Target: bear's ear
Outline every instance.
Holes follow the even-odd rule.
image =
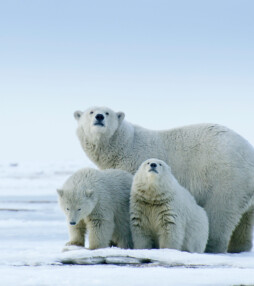
[[[168,169],[170,173],[172,173],[171,168],[168,164],[166,164],[167,168]]]
[[[57,194],[58,192],[59,197],[63,197],[64,191],[60,189],[57,189]]]
[[[122,112],[117,112],[117,116],[119,124],[119,126],[125,117],[125,114]]]
[[[93,194],[93,190],[89,189],[87,189],[85,190],[85,194],[87,197],[91,197]]]
[[[75,111],[74,114],[74,118],[78,121],[81,117],[83,113],[82,111]]]

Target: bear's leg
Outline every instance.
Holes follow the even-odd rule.
[[[112,240],[112,237],[114,229],[114,223],[109,221],[105,221],[93,220],[95,221],[91,221],[88,227],[89,229],[89,249],[93,249],[104,248],[109,247]]]
[[[232,197],[232,193],[229,192],[227,193],[220,189],[220,192],[217,192],[217,196],[214,196],[210,198],[206,206],[204,207],[208,217],[209,221],[209,236],[205,252],[212,253],[223,253],[227,252],[228,246],[232,233],[239,221],[241,216],[239,208],[235,205]]]
[[[153,241],[151,236],[146,232],[139,227],[133,227],[132,225],[132,235],[134,247],[134,249],[149,249],[153,248]]]
[[[125,230],[125,232],[118,235],[118,237],[116,239],[117,243],[117,247],[122,248],[129,249],[133,248],[132,236],[130,230]]]
[[[131,230],[133,243],[134,249],[150,249],[155,247],[154,242],[151,236],[150,231],[143,225],[149,225],[149,222],[147,221],[145,216],[140,212],[132,208],[130,217],[131,219]]]
[[[228,252],[235,253],[237,253],[245,251],[250,251],[252,247],[252,239],[254,220],[254,206],[253,206],[245,213],[244,213],[239,223],[233,233],[231,237],[228,249]]]
[[[82,220],[76,225],[68,225],[69,233],[69,237],[70,241],[65,244],[67,245],[71,245],[84,246],[85,239],[86,227],[86,226],[83,220]]]
[[[181,250],[183,242],[184,236],[184,231],[182,231],[180,230],[180,226],[176,227],[177,226],[173,224],[169,227],[168,225],[164,232],[163,230],[159,235],[159,248],[165,248]]]

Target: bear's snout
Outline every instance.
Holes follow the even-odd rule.
[[[98,114],[94,117],[99,121],[105,120],[104,119],[104,115],[102,114]]]
[[[157,169],[155,168],[157,168],[157,164],[155,163],[150,163],[150,167],[149,172],[151,172],[158,173]]]

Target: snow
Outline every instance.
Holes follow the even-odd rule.
[[[130,264],[151,263],[155,265],[174,267],[221,267],[244,268],[254,268],[254,253],[230,254],[200,254],[184,252],[170,249],[150,250],[127,250],[116,248],[101,249],[95,250],[90,250],[75,246],[63,248],[65,252],[60,258],[61,263],[88,264],[95,264],[99,263],[120,264],[124,258],[127,264],[130,258]]]
[[[69,162],[37,163],[1,162],[0,167],[0,230],[1,234],[0,253],[0,285],[107,285],[111,286],[120,285],[235,285],[249,285],[254,284],[254,251],[238,254],[194,254],[172,250],[124,250],[116,248],[99,249],[93,251],[80,247],[73,246],[69,247],[64,246],[68,238],[67,227],[64,216],[57,203],[56,189],[62,186],[67,177],[79,168],[92,165],[88,162]]]

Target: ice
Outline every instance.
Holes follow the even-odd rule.
[[[181,267],[179,266],[188,267],[216,267],[249,268],[254,268],[254,253],[228,254],[198,254],[178,251],[170,249],[148,250],[125,250],[117,248],[112,248],[93,250],[83,249],[80,247],[64,247],[64,253],[60,259],[61,263],[72,264],[89,264],[89,260],[93,264],[101,263],[110,264],[122,264],[127,263],[129,258],[129,264],[143,264],[150,263],[157,265],[171,267]],[[96,263],[96,258],[99,261]]]
[[[67,177],[80,168],[92,165],[88,162],[55,162],[51,163],[3,162],[0,165],[0,232],[1,236],[0,251],[0,285],[103,285],[107,286],[124,285],[245,285],[254,284],[254,252],[235,254],[194,254],[167,249],[163,250],[124,250],[116,248],[97,249],[92,251],[82,247],[70,246],[64,246],[68,239],[68,233],[65,218],[58,205],[56,189],[62,186]]]

